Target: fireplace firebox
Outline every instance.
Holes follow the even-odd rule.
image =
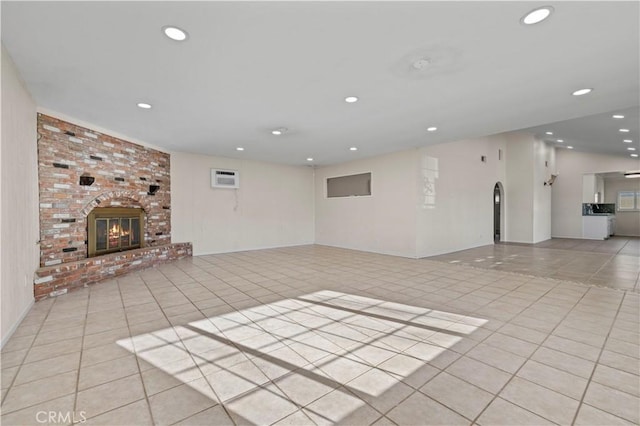
[[[143,234],[145,214],[143,209],[139,208],[119,208],[112,207],[108,208],[95,208],[88,216],[87,222],[88,230],[88,257],[92,257],[115,252],[129,250],[144,247],[144,239]]]

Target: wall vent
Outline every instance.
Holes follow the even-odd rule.
[[[234,170],[211,169],[211,186],[215,188],[239,188],[239,172]]]

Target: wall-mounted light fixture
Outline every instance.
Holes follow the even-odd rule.
[[[625,178],[640,178],[640,171],[636,171],[632,172],[626,172],[624,175]]]
[[[161,187],[158,185],[149,185],[149,188],[148,195],[155,195],[159,189]]]
[[[551,174],[551,175],[550,179],[544,182],[544,186],[548,185],[551,186],[552,186],[555,181],[558,175],[556,174]]]
[[[83,186],[90,186],[94,183],[95,179],[94,177],[87,175],[81,175],[79,179],[79,184]]]

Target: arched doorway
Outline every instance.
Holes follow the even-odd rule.
[[[504,193],[501,182],[497,182],[494,187],[493,192],[493,204],[494,208],[493,221],[493,228],[494,244],[503,240],[503,224],[504,222],[503,213]]]

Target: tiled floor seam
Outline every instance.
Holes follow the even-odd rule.
[[[3,408],[1,415],[4,416],[10,414],[15,413],[22,410],[39,406],[44,403],[58,399],[68,396],[73,395],[75,391],[60,395],[50,399],[25,406],[24,406],[5,412]]]
[[[194,280],[203,287],[207,289],[212,295],[221,299],[228,305],[232,307],[227,300],[224,299],[224,296],[220,296],[216,295],[213,291],[199,283],[201,282],[192,276],[187,272],[182,269],[179,269],[184,273]],[[221,278],[216,277],[212,275],[214,277],[221,280],[223,282],[234,289],[237,292],[244,294],[248,299],[255,300],[253,297],[242,291],[237,289],[232,282],[231,284],[225,280]],[[195,305],[189,296],[186,295],[179,287],[174,284],[174,288],[175,287],[195,306]],[[168,280],[173,283],[168,276],[167,278]],[[257,284],[262,288],[266,288]],[[163,274],[165,277],[167,276]]]
[[[308,402],[307,404],[303,406],[294,401],[290,401],[299,408],[297,409],[301,409],[305,408],[327,395],[328,394],[324,394],[319,396],[313,400]],[[357,397],[357,396],[351,389],[348,385],[348,382],[341,385],[328,392],[329,393],[333,392],[342,387],[347,391],[351,393]],[[323,364],[317,365],[316,363],[321,361],[324,359],[329,359],[331,355],[327,355],[327,356],[318,360],[310,363],[306,365],[312,365],[317,368],[321,368]],[[269,378],[269,382],[285,395],[287,395],[287,393],[279,387],[277,382],[270,379]],[[365,404],[377,412],[382,416],[384,416],[384,413],[382,413],[366,401],[363,401]],[[296,353],[303,358],[302,354],[298,353],[294,348],[291,348],[289,344],[285,343],[288,348]],[[249,361],[257,368],[262,371],[258,365],[253,362],[253,358],[249,358]],[[370,370],[368,370],[355,377],[350,381],[352,381],[365,374]],[[360,360],[365,364],[370,365],[364,360]],[[292,370],[291,373],[295,373],[296,370]],[[304,367],[301,367],[297,369],[304,369]],[[328,377],[332,377],[326,373]],[[309,330],[316,330],[313,328]],[[270,333],[269,332],[265,330],[266,333]],[[372,368],[376,368],[374,365]],[[265,385],[261,385],[262,388]]]
[[[618,291],[626,292],[629,289],[622,289],[603,286],[600,286],[596,284],[587,283],[579,281],[575,281],[568,279],[560,279],[547,276],[539,276],[517,272],[483,268],[471,265],[455,263],[451,263],[445,260],[429,259],[431,261],[438,262],[449,265],[453,267],[464,268],[468,268],[480,271],[493,271],[531,279],[539,279],[547,281],[555,281],[560,283],[558,284],[565,283],[578,284],[584,286],[590,287],[605,288]]]
[[[5,394],[0,403],[0,407],[4,405],[6,399],[10,393],[21,370],[25,363],[24,361],[26,360],[46,321],[57,300],[56,298],[51,304],[48,309],[46,314],[40,323],[38,330],[34,336],[33,340],[26,351],[19,364],[17,365],[18,369],[15,374]]]
[[[568,317],[571,312],[585,296],[589,292],[585,292],[566,313],[553,329],[548,332],[544,340],[537,344],[537,348],[533,351],[531,353],[515,372],[514,371],[509,379],[494,395],[492,399],[487,404],[472,421],[472,423],[477,423],[486,410],[499,396],[512,381],[523,367],[530,361],[533,355],[538,351],[553,332]],[[509,402],[519,407],[540,417],[544,418],[552,423],[557,423],[552,420],[545,417],[541,414],[533,412],[525,407],[519,405],[512,401]],[[533,305],[544,297],[557,287],[557,285],[544,293],[529,306]],[[539,384],[534,383],[535,385],[545,387]],[[523,381],[528,379],[520,377]]]
[[[142,370],[140,366],[140,361],[137,353],[133,353],[134,357],[136,361],[136,364],[142,388],[144,394],[144,398],[146,405],[152,424],[156,424],[153,415],[149,398],[142,374]],[[126,322],[129,333],[129,340],[130,338],[133,346],[133,337],[131,331],[129,319],[126,313],[126,309],[123,296],[120,282],[116,280],[115,284],[118,289],[118,293],[120,297],[120,300],[123,306],[124,317]],[[114,408],[114,410],[121,408],[122,406]],[[134,403],[138,401],[134,401],[130,403]],[[141,280],[144,282],[144,279]]]
[[[183,419],[179,420],[176,421],[170,424],[170,426],[181,424],[185,424],[189,425],[188,420],[206,411],[219,405],[221,406],[223,404],[217,404],[213,406],[205,408],[199,411],[194,413]],[[229,418],[233,421],[233,419]],[[153,423],[154,425],[157,423]],[[214,426],[216,425],[212,425],[210,426]]]
[[[293,401],[290,401],[299,408],[297,409],[302,409],[308,406],[319,399],[326,395],[322,395],[317,398],[303,406]],[[270,379],[268,383],[269,383],[277,388],[281,392],[285,395],[288,395],[284,390],[280,388],[276,382]],[[266,333],[271,334],[268,330],[264,330],[261,326],[250,318],[247,318],[252,324],[260,328]],[[385,414],[382,413],[374,407],[365,401],[362,401],[369,407],[379,413],[380,413],[381,417]],[[310,331],[315,331],[320,330],[320,326],[316,327],[306,328],[305,332]],[[323,357],[315,362],[310,362],[309,365],[313,365],[317,368],[321,368],[322,364],[320,366],[316,365],[317,362],[322,361]],[[258,370],[262,371],[258,365],[253,361],[254,357],[248,359]],[[303,354],[299,354],[295,349],[290,347],[290,343],[285,342],[284,344],[300,356]],[[351,390],[345,382],[342,386],[348,391],[355,395]],[[254,390],[250,390],[242,394],[235,396],[233,399],[240,397],[245,394],[252,392]],[[354,380],[366,373],[366,371],[354,378],[351,380]],[[360,360],[365,364],[371,365],[364,360]],[[303,308],[297,308],[292,311],[298,311]],[[265,386],[265,383],[257,387],[261,388]],[[351,348],[348,352],[352,352],[355,349]],[[302,325],[296,321],[295,324]],[[278,313],[278,317],[283,314]],[[375,366],[370,366],[373,368],[378,368]],[[297,370],[292,370],[293,374]],[[224,406],[226,404],[222,403],[220,404]],[[329,354],[325,359],[326,358],[330,358]],[[333,390],[332,392],[339,388],[339,387]],[[346,352],[348,350],[343,348]],[[305,367],[301,367],[297,369],[304,368]],[[238,312],[237,308],[235,312]]]
[[[622,250],[628,243],[627,241],[619,250],[614,253],[612,253],[608,260],[601,265],[596,272],[592,273],[588,280],[594,279],[598,274],[601,271],[615,259],[617,255],[619,255]],[[635,289],[631,289],[632,291]]]
[[[204,377],[208,387],[216,398],[214,406],[219,404],[223,409],[231,421],[235,424],[236,423],[219,396],[206,378],[206,376],[194,358],[192,353],[187,348],[187,352],[191,360],[196,366],[202,377]],[[158,305],[168,323],[170,328],[174,331],[174,326],[169,319],[164,310],[153,293],[147,282],[143,278],[142,280],[147,289],[151,294],[151,295]],[[156,424],[149,401],[144,380],[140,373],[144,393],[147,400],[147,404],[153,423]],[[160,271],[161,274],[176,288],[184,295],[184,292],[177,287],[165,274]],[[186,349],[187,347],[184,343],[182,336],[176,332],[176,334],[180,342]],[[199,308],[192,303],[193,306],[202,314]],[[136,350],[136,359],[138,359],[137,352]],[[131,336],[132,340],[135,336]],[[139,370],[140,369],[139,362],[138,363]],[[214,327],[216,326],[212,323]],[[178,421],[185,420],[183,419]]]
[[[83,326],[83,330],[80,348],[80,354],[77,373],[76,379],[75,392],[73,407],[73,413],[79,412],[77,407],[78,399],[78,395],[80,391],[80,377],[84,352],[84,342],[88,321],[89,308],[91,301],[91,292],[89,291],[87,295],[86,307],[85,314],[85,320]],[[122,303],[122,300],[119,301]]]
[[[563,278],[561,279],[548,276],[540,276],[523,273],[522,272],[508,271],[496,269],[483,268],[469,264],[459,263],[452,263],[452,261],[443,259],[433,259],[428,257],[419,259],[417,260],[426,260],[440,263],[455,267],[469,268],[481,271],[492,271],[535,279],[552,280],[582,285],[589,287],[604,288],[624,292],[628,291],[637,292],[638,284],[640,284],[640,277],[637,278],[635,287],[631,289],[625,288],[621,288],[611,287],[577,280],[573,280],[569,278]],[[596,274],[594,273],[587,279],[590,279]]]
[[[270,378],[268,382],[261,385],[257,385],[256,388],[264,388],[267,383],[273,386],[279,390],[284,395],[288,395],[285,391],[279,387],[277,383]],[[290,401],[298,408],[296,409],[300,410],[311,404],[315,401],[323,397],[325,395],[322,395],[317,398],[303,406],[294,401]],[[234,399],[241,397],[254,391],[255,388],[247,391],[241,394],[235,396],[227,402],[231,401]],[[250,358],[247,360],[256,367],[259,371],[262,371],[259,365],[254,362],[254,357]],[[269,333],[269,331],[265,330],[257,323],[250,318],[248,319],[251,323],[256,326],[265,331],[265,333]],[[225,403],[221,402],[220,401],[220,405],[222,405],[226,411]],[[238,309],[231,307],[238,313]],[[284,343],[285,346],[289,347],[288,343]],[[230,414],[229,417],[235,422]],[[282,420],[283,419],[279,419],[275,422]],[[290,348],[292,350],[297,353],[295,350]],[[296,371],[294,370],[291,372],[293,373]],[[296,324],[300,324],[297,321]],[[372,406],[371,408],[375,410]],[[243,352],[245,351],[240,351]],[[303,368],[305,367],[300,367]]]
[[[605,348],[607,342],[615,324],[615,321],[618,316],[624,301],[626,295],[622,295],[624,296],[620,300],[616,313],[612,321],[607,334],[603,342],[599,353],[597,358],[594,363],[594,366],[588,379],[587,383],[583,392],[577,409],[572,420],[571,425],[574,425],[576,421],[582,407],[584,403],[584,399],[593,380],[594,375],[596,370],[600,364],[600,359]],[[607,413],[615,416],[616,415],[607,411]]]

